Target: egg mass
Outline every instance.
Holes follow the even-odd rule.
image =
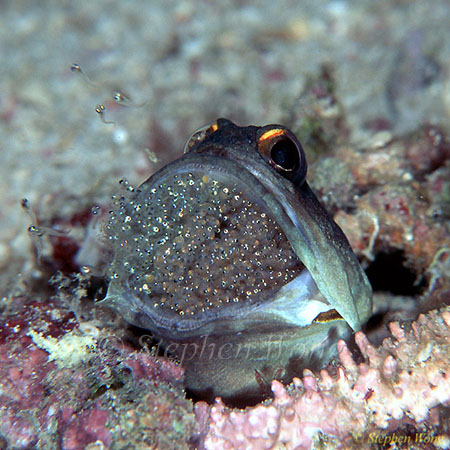
[[[188,172],[169,175],[164,181],[149,189],[143,184],[127,201],[119,200],[107,226],[109,239],[114,241],[116,252],[115,261],[110,270],[110,278],[128,286],[132,293],[167,317],[203,315],[217,317],[219,311],[239,308],[244,304],[259,304],[269,300],[278,289],[298,276],[304,267],[276,222],[261,206],[254,202],[234,184],[221,182],[210,176]]]

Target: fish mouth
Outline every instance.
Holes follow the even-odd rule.
[[[283,323],[287,326],[305,327],[326,321],[342,318],[355,330],[360,327],[361,321],[352,297],[346,296],[351,278],[346,279],[347,285],[334,279],[334,272],[341,277],[348,269],[355,270],[355,266],[340,258],[336,243],[329,240],[323,224],[332,219],[327,216],[317,217],[318,201],[307,196],[303,204],[296,199],[296,190],[270,186],[270,176],[260,167],[258,177],[238,163],[216,156],[187,154],[181,159],[159,172],[143,183],[125,206],[120,205],[115,213],[117,223],[110,226],[116,253],[111,268],[112,277],[105,302],[114,304],[128,322],[172,337],[213,332],[237,332],[248,326]],[[272,255],[266,247],[271,240],[267,240],[261,245],[270,261],[266,267],[276,266],[283,279],[279,284],[272,276],[264,279],[269,289],[261,289],[240,275],[252,275],[256,267],[234,269],[233,265],[243,263],[237,253],[229,260],[225,278],[208,279],[205,275],[213,272],[213,265],[197,264],[197,258],[209,259],[212,247],[200,247],[190,255],[188,247],[199,237],[211,243],[220,232],[211,231],[211,236],[200,236],[202,223],[210,219],[204,215],[206,203],[211,211],[222,206],[223,198],[214,206],[205,191],[211,188],[211,181],[230,183],[249,201],[254,201],[255,211],[265,212],[274,219],[264,228],[279,227],[281,240],[295,259],[294,264],[280,265],[276,255]],[[222,301],[228,288],[220,289],[216,280],[229,282],[231,274],[243,290],[258,288],[251,295],[231,296],[232,301]],[[171,225],[171,214],[165,212],[175,193],[187,209],[187,215],[180,209]],[[206,290],[217,288],[219,304],[202,300],[199,307],[195,297],[202,297],[203,288],[197,288],[203,282]],[[178,249],[170,246],[179,239],[180,224],[189,230],[189,243],[180,241],[181,256],[173,258]],[[194,195],[187,195],[187,191],[174,192],[179,181],[184,186],[201,185]],[[241,241],[241,231],[247,232],[245,239],[257,239],[237,220],[236,234]],[[253,247],[241,258],[252,258],[257,250]],[[185,277],[181,289],[174,283],[180,276]],[[196,269],[187,282],[188,267]],[[192,302],[186,302],[186,291],[192,294]],[[333,276],[321,276],[322,264],[327,275],[333,271]],[[237,216],[241,212],[238,207],[234,209]],[[168,185],[174,186],[171,192],[166,189]],[[133,272],[124,270],[125,263]],[[153,223],[160,215],[162,221]],[[183,199],[180,192],[190,200]],[[265,185],[260,180],[269,180]],[[182,219],[177,218],[179,212]]]
[[[206,329],[216,332],[241,331],[247,326],[289,320],[274,311],[301,309],[296,315],[298,326],[309,324],[319,313],[328,311],[330,307],[324,299],[315,301],[308,307],[307,302],[311,294],[318,295],[317,288],[305,267],[296,254],[272,211],[268,209],[264,199],[267,192],[248,171],[238,177],[225,174],[214,168],[225,165],[221,160],[201,157],[175,167],[148,180],[125,202],[120,200],[109,226],[115,252],[107,301],[112,302],[131,323],[149,328],[158,328],[165,334],[201,333]],[[273,313],[269,306],[275,300],[276,306]],[[253,193],[252,186],[261,190]]]

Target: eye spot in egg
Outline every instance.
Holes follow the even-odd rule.
[[[271,294],[298,276],[303,269],[303,265],[293,251],[281,228],[263,209],[260,205],[248,198],[236,185],[217,180],[212,176],[183,172],[170,175],[156,186],[147,189],[144,185],[127,198],[118,197],[106,228],[108,238],[113,244],[115,252],[109,275],[111,280],[117,280],[132,291],[134,295],[166,317],[198,317],[239,307],[243,304],[255,304],[270,300]]]

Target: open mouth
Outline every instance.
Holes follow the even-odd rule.
[[[119,295],[120,286],[146,313],[161,327],[192,330],[208,322],[235,316],[242,317],[258,311],[297,326],[309,325],[320,314],[330,311],[332,307],[319,292],[310,274],[293,250],[289,241],[272,213],[267,210],[256,194],[239,180],[198,170],[191,168],[172,171],[142,187],[127,202],[119,201],[108,227],[109,237],[115,247],[115,259],[112,265],[114,288],[110,287],[110,294],[115,290]]]

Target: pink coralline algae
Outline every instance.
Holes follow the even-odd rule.
[[[96,329],[99,335],[87,334],[88,327],[85,322],[82,328],[74,316],[61,305],[49,300],[45,302],[30,301],[24,298],[15,298],[14,305],[17,310],[0,321],[0,448],[25,449],[35,448],[73,450],[98,449],[148,448],[171,449],[175,445],[179,448],[185,448],[189,439],[197,432],[191,403],[185,399],[181,387],[183,369],[172,361],[132,349],[119,335],[115,335],[106,328]],[[73,358],[74,354],[79,354],[81,358]]]
[[[389,325],[392,336],[384,341],[378,349],[372,346],[363,332],[356,333],[355,339],[365,361],[357,365],[345,342],[339,340],[338,351],[342,366],[338,368],[336,377],[325,370],[321,370],[319,378],[306,369],[302,380],[295,378],[290,386],[286,388],[278,381],[272,381],[273,400],[245,410],[233,410],[226,407],[219,398],[211,408],[201,401],[196,406],[197,417],[203,428],[205,449],[273,449],[277,448],[303,450],[314,448],[322,441],[324,448],[370,448],[378,437],[394,433],[401,425],[408,424],[419,427],[425,421],[428,426],[438,425],[439,411],[433,407],[450,404],[450,328],[450,306],[440,312],[433,311],[426,315],[420,315],[408,331],[395,322]],[[418,432],[413,436],[398,435],[416,442],[427,434]],[[441,440],[441,447],[450,443],[448,437],[442,434],[433,438]]]

